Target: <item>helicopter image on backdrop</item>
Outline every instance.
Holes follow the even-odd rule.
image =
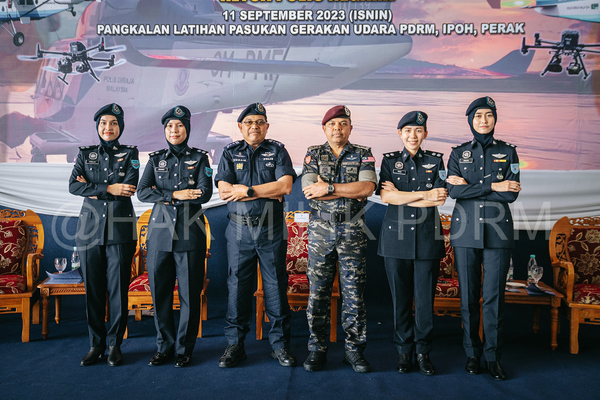
[[[552,56],[548,64],[541,74],[542,77],[548,72],[557,74],[563,72],[562,61],[562,56],[573,57],[566,69],[568,75],[578,75],[583,71],[583,79],[587,79],[591,74],[586,70],[583,58],[586,52],[600,54],[600,50],[592,50],[587,48],[593,47],[598,48],[600,44],[587,44],[579,43],[580,32],[572,30],[563,30],[560,42],[554,42],[541,39],[539,33],[534,34],[534,45],[527,45],[525,36],[523,38],[521,52],[526,55],[530,49],[550,49],[549,52]]]
[[[93,62],[106,62],[107,64],[98,68],[101,70],[107,70],[113,67],[124,64],[127,60],[121,59],[115,62],[115,56],[113,53],[110,58],[98,58],[93,56],[99,53],[112,53],[126,50],[126,46],[123,45],[110,48],[106,48],[104,39],[102,36],[100,43],[92,47],[88,48],[80,41],[74,41],[69,44],[70,49],[69,52],[42,50],[37,43],[37,51],[35,56],[29,56],[19,55],[18,58],[24,61],[37,61],[44,58],[59,58],[56,68],[49,66],[43,66],[44,70],[64,75],[58,77],[64,84],[69,85],[65,78],[68,74],[75,73],[81,74],[88,73],[98,82],[101,82],[90,63]]]

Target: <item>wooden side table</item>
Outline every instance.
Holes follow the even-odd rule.
[[[532,304],[534,313],[533,320],[533,330],[536,334],[539,330],[539,310],[541,305],[547,305],[551,307],[551,347],[553,351],[557,348],[558,318],[558,308],[560,305],[563,295],[541,281],[537,285],[543,290],[552,292],[556,295],[529,295],[525,288],[518,288],[519,292],[505,292],[505,302],[512,304]],[[516,282],[526,284],[526,281],[514,281]]]
[[[60,322],[60,318],[61,296],[66,295],[78,295],[85,294],[85,287],[83,282],[76,284],[72,284],[46,283],[47,279],[37,286],[39,287],[42,300],[42,333],[43,339],[47,338],[49,330],[48,329],[49,297],[54,294],[55,298],[55,320],[57,324]]]

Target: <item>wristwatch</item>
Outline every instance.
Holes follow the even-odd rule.
[[[246,193],[248,197],[253,197],[255,193],[254,189],[250,186],[249,188],[248,186],[247,192],[248,193]]]
[[[331,183],[329,183],[327,187],[327,194],[329,195],[333,194],[335,189],[333,184]]]

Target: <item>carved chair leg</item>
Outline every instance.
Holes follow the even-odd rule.
[[[135,318],[134,316],[135,321],[141,321],[142,317],[142,310],[140,309],[136,309],[134,312]]]
[[[571,309],[570,322],[570,354],[578,354],[579,350],[578,342],[579,320],[579,310],[575,308]]]
[[[330,319],[331,323],[330,332],[330,342],[334,343],[335,342],[337,341],[337,311],[338,303],[337,299],[333,298],[331,300],[331,312]]]
[[[207,297],[206,295],[202,295],[201,298],[201,320],[206,321],[207,319]]]
[[[256,339],[258,340],[262,340],[263,336],[263,330],[264,308],[264,298],[261,296],[257,296],[256,311]]]
[[[31,307],[29,298],[24,298],[21,305],[22,309],[22,342],[29,342],[30,338],[30,323],[31,315],[30,313]]]

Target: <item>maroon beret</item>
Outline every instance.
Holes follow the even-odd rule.
[[[350,119],[351,114],[349,109],[345,106],[341,105],[337,106],[335,106],[328,110],[324,117],[322,121],[322,125],[324,125],[330,120],[334,118],[346,118]]]

